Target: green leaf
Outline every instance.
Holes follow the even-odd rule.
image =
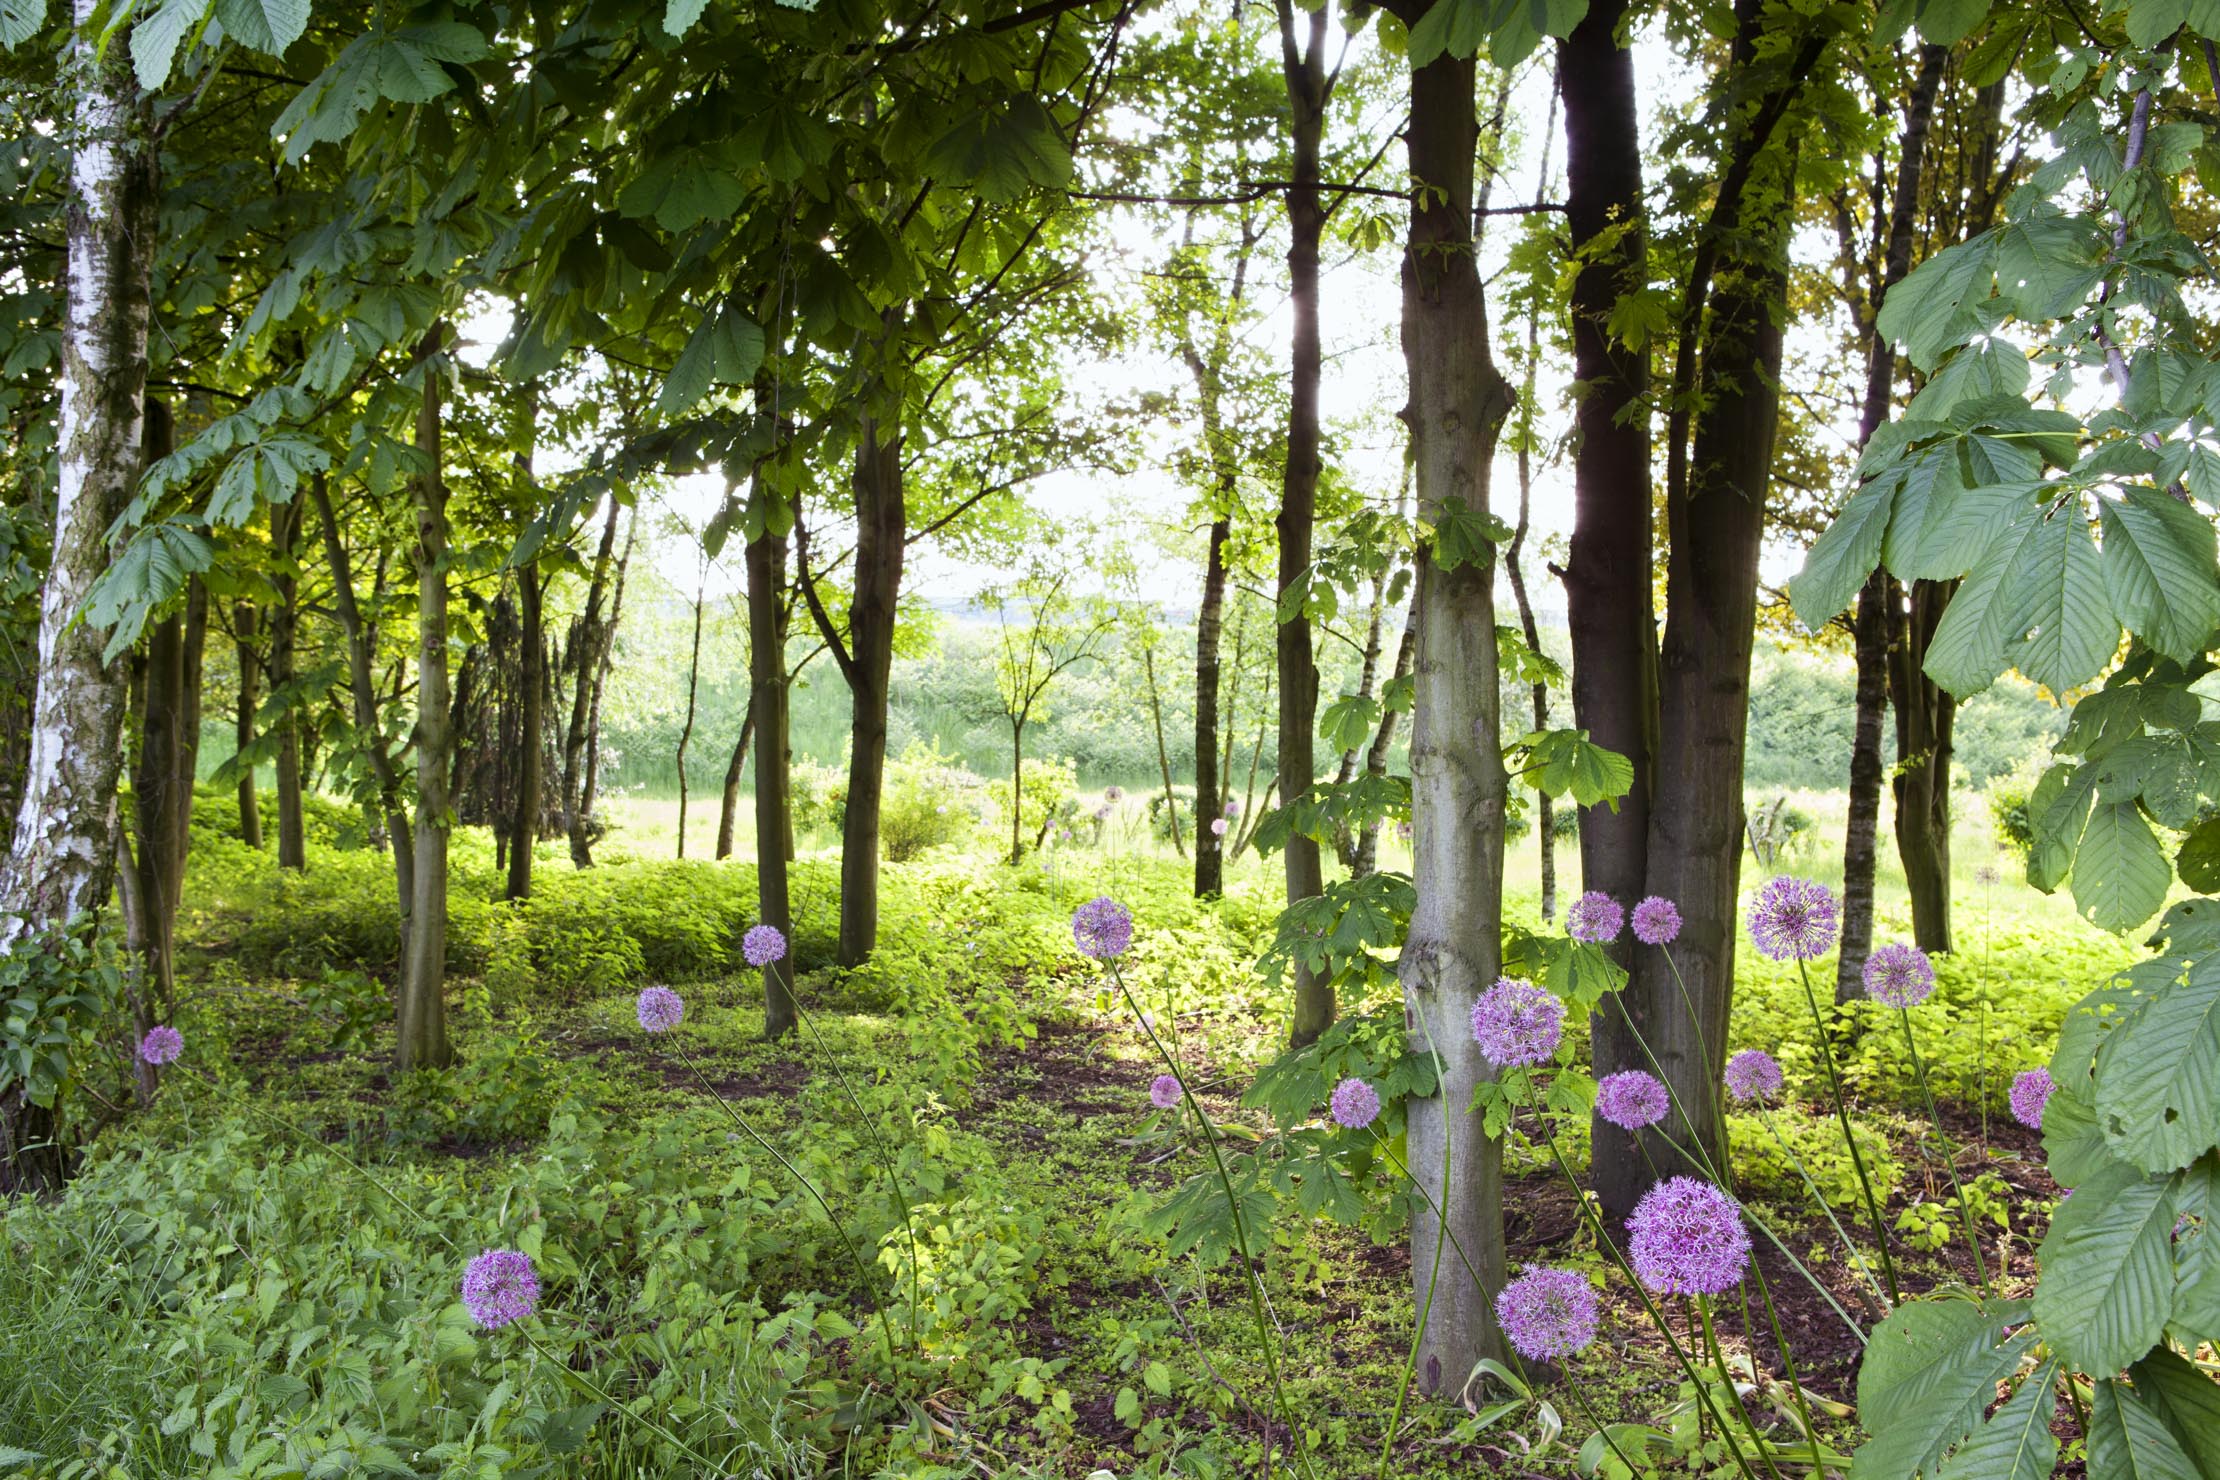
[[[691,153],[658,161],[627,184],[618,196],[618,209],[629,217],[652,216],[664,229],[675,234],[689,231],[705,222],[729,220],[745,198],[745,190],[738,177],[711,158],[698,153]]]
[[[656,408],[665,418],[681,415],[700,401],[714,384],[738,385],[747,383],[761,364],[765,343],[763,330],[729,303],[708,313],[690,337],[659,394]]]
[[[665,31],[674,38],[682,38],[699,19],[706,8],[708,0],[667,0],[663,23]]]
[[[35,36],[44,24],[45,12],[44,0],[0,0],[0,45],[10,50]]]
[[[2170,37],[2184,24],[2201,37],[2220,40],[2220,0],[2133,0],[2126,8],[2125,29],[2132,44],[2140,48],[2151,48]]]
[[[1616,810],[1617,801],[1632,789],[1633,767],[1629,758],[1590,742],[1586,730],[1562,729],[1528,735],[1524,741],[1532,750],[1526,777],[1530,784],[1552,797],[1570,794],[1577,805],[1585,807],[1607,802]]]
[[[2011,653],[2016,665],[2029,679],[2059,692],[2076,687],[2099,674],[2118,651],[2121,630],[2107,593],[2099,554],[2077,504],[2071,500],[2040,525],[2022,552],[2021,562],[2004,585],[2013,629],[2026,634]]]
[[[2099,803],[2092,809],[2075,854],[2071,879],[2077,911],[2100,928],[2118,933],[2149,920],[2163,906],[2172,875],[2160,843],[2134,802]]]
[[[2163,1346],[2129,1370],[2137,1392],[2197,1466],[2204,1480],[2220,1480],[2220,1385],[2176,1352]]]
[[[128,42],[136,76],[141,88],[149,92],[159,89],[167,80],[178,49],[207,12],[210,0],[162,0],[151,9],[136,16]],[[0,4],[0,17],[5,15],[4,4]]]
[[[2027,1329],[2006,1340],[2006,1327],[2026,1319],[2024,1302],[1994,1302],[1987,1308],[1965,1299],[1931,1298],[1902,1303],[1874,1330],[1860,1366],[1857,1389],[1859,1418],[1872,1438],[1855,1453],[1851,1480],[1901,1480],[1933,1465],[1946,1449],[1974,1430],[1994,1396],[1996,1383],[2013,1371],[2036,1333]]]
[[[1338,751],[1354,751],[1363,746],[1370,738],[1379,721],[1379,706],[1376,700],[1367,696],[1345,694],[1326,706],[1318,721],[1318,735]]]
[[[1885,476],[1866,481],[1812,546],[1802,569],[1789,582],[1789,594],[1798,618],[1811,630],[1817,632],[1830,618],[1848,608],[1880,559],[1882,544],[1893,511],[1895,492],[1902,479]]]
[[[2206,1154],[2186,1174],[2177,1197],[2177,1208],[2195,1221],[2177,1233],[2175,1247],[2176,1281],[2174,1306],[2170,1323],[2177,1337],[2191,1343],[2220,1339],[2220,1155]],[[2211,1431],[2220,1438],[2220,1425]]]
[[[1976,341],[1953,353],[1905,407],[1905,418],[1945,420],[1960,403],[2024,395],[2032,376],[2025,352],[2003,339],[1990,338]]]
[[[1950,600],[1924,659],[1924,671],[1947,691],[1962,699],[1987,689],[2004,670],[2011,646],[2027,631],[2025,624],[2014,626],[2014,614],[2002,593],[2037,539],[2044,524],[2040,507],[2031,502],[2021,505],[2008,526],[1996,534]]]
[[[1985,236],[1947,248],[1924,261],[1887,292],[1876,322],[1880,332],[1901,347],[1921,370],[1933,370],[1940,355],[1981,327],[1972,307],[1989,297],[1994,280],[1995,241]]]
[[[2132,1389],[2107,1376],[2096,1383],[2087,1438],[2087,1473],[2091,1480],[2206,1480],[2161,1418]]]
[[[1469,565],[1487,570],[1494,559],[1496,546],[1508,541],[1514,531],[1491,511],[1471,508],[1461,497],[1449,497],[1431,512],[1428,532],[1431,558],[1436,570],[1451,571]]]
[[[2112,1163],[2075,1189],[2075,1196],[2060,1204],[2039,1250],[2042,1273],[2033,1310],[2046,1342],[2088,1373],[2113,1373],[2141,1357],[2160,1341],[2172,1305],[2173,1271],[2170,1242],[2175,1213],[2170,1179],[2151,1179],[2124,1164]]]
[[[984,105],[975,108],[927,148],[924,161],[928,170],[948,183],[968,186],[989,202],[1002,203],[1016,199],[1030,187],[1057,188],[1068,182],[1073,168],[1069,149],[1041,101],[1029,94],[1013,94],[998,106]]]
[[[2056,1403],[2054,1383],[2058,1368],[2056,1362],[2045,1364],[2023,1382],[2009,1400],[1936,1472],[1935,1480],[2050,1480],[2057,1461],[2059,1444],[2050,1427]]]
[[[2220,955],[2209,955],[2195,962],[2183,976],[2146,997],[2107,1038],[2098,1058],[2096,1105],[2099,1121],[2116,1152],[2147,1173],[2182,1169],[2220,1143]]]
[[[305,30],[310,13],[309,0],[215,0],[214,15],[229,37],[255,50],[274,56],[281,56]]]
[[[2103,534],[2103,574],[2115,611],[2128,628],[2159,652],[2182,663],[2200,657],[2220,617],[2220,557],[2212,524],[2181,501],[2142,486],[2129,486],[2120,500],[2099,503]]]

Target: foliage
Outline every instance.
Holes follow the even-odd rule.
[[[87,915],[62,928],[28,936],[0,956],[0,1099],[13,1107],[26,1102],[52,1113],[52,1125],[44,1134],[66,1147],[82,1128],[73,1121],[83,1108],[72,1091],[88,1078],[116,1079],[104,1042],[126,1005],[125,962],[117,943],[98,917]],[[12,1143],[19,1123],[11,1115],[6,1122]]]

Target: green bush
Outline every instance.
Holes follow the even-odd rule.
[[[909,862],[931,848],[959,843],[971,834],[982,813],[986,783],[932,747],[913,743],[889,768],[882,797],[881,838],[885,859],[895,862]]]

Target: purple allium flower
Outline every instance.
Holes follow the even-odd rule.
[[[1719,1294],[1734,1287],[1744,1273],[1750,1254],[1750,1241],[1736,1202],[1712,1183],[1690,1176],[1676,1176],[1654,1186],[1640,1201],[1628,1221],[1630,1263],[1646,1287],[1658,1294]]]
[[[1237,799],[1229,798],[1224,805],[1224,816],[1231,818],[1239,816],[1242,810],[1242,803]]]
[[[182,1052],[183,1040],[178,1030],[171,1026],[160,1025],[150,1029],[144,1036],[138,1050],[140,1058],[149,1065],[160,1066],[174,1062]]]
[[[1109,804],[1114,804],[1122,799],[1124,794],[1121,787],[1113,784],[1105,788],[1103,795],[1105,802]]]
[[[1635,906],[1631,916],[1633,933],[1640,942],[1650,945],[1664,945],[1676,940],[1681,928],[1681,917],[1674,902],[1661,896],[1652,895],[1645,898]]]
[[[1623,927],[1625,915],[1622,908],[1607,892],[1589,891],[1580,896],[1567,911],[1566,933],[1576,941],[1600,944],[1615,940]]]
[[[1396,834],[1399,840],[1406,842],[1412,841],[1414,834],[1413,825],[1409,819],[1397,821],[1396,828]]]
[[[1518,1352],[1531,1360],[1545,1361],[1575,1354],[1591,1344],[1597,1335],[1598,1313],[1595,1289],[1578,1271],[1528,1264],[1519,1277],[1506,1285],[1496,1298],[1495,1315],[1506,1337]]]
[[[1935,982],[1933,966],[1925,953],[1915,946],[1902,943],[1893,943],[1873,949],[1863,969],[1863,981],[1869,995],[1889,1006],[1905,1009],[1919,1005],[1932,993]]]
[[[1738,1102],[1768,1101],[1781,1090],[1784,1080],[1782,1068],[1770,1054],[1758,1049],[1745,1049],[1733,1055],[1725,1066],[1723,1082],[1730,1095]]]
[[[2000,881],[2000,874],[1995,867],[1988,865],[1982,865],[1976,872],[1976,882],[1985,887],[1996,886]]]
[[[1655,1076],[1643,1070],[1635,1069],[1610,1074],[1598,1082],[1595,1106],[1597,1113],[1606,1121],[1627,1131],[1635,1131],[1662,1121],[1670,1109],[1668,1088]]]
[[[1098,960],[1108,960],[1123,954],[1131,944],[1133,921],[1129,911],[1108,896],[1099,896],[1079,906],[1074,913],[1072,927],[1075,940],[1082,954]]]
[[[1161,1074],[1152,1081],[1149,1092],[1150,1101],[1158,1109],[1170,1109],[1181,1103],[1182,1091],[1180,1082],[1176,1076],[1169,1074]]]
[[[1223,838],[1228,830],[1228,820],[1224,818],[1214,819],[1211,825],[1211,831],[1214,837]]]
[[[744,958],[752,967],[763,968],[782,959],[787,955],[788,946],[786,938],[775,926],[760,924],[749,929],[743,937],[742,945]]]
[[[1503,978],[1477,998],[1470,1012],[1470,1026],[1473,1038],[1492,1062],[1501,1067],[1533,1065],[1549,1060],[1561,1040],[1564,1004],[1547,990],[1519,980]]]
[[[1747,919],[1753,940],[1760,953],[1776,961],[1809,960],[1824,954],[1834,944],[1838,929],[1836,900],[1829,890],[1814,881],[1782,876],[1770,880],[1760,891]]]
[[[639,993],[636,1006],[636,1014],[642,1028],[651,1033],[661,1033],[676,1027],[683,1018],[684,1004],[681,996],[668,987],[657,985],[645,988]]]
[[[2040,1130],[2047,1102],[2058,1087],[2046,1068],[2036,1068],[2019,1073],[2014,1077],[2009,1094],[2011,1112],[2016,1120],[2031,1129]]]
[[[1381,1104],[1376,1090],[1361,1078],[1349,1077],[1340,1082],[1330,1096],[1331,1119],[1344,1128],[1361,1129],[1371,1125],[1380,1112]]]
[[[529,1256],[515,1250],[488,1249],[468,1263],[461,1284],[461,1299],[472,1318],[485,1329],[498,1329],[528,1317],[535,1308],[541,1291]]]

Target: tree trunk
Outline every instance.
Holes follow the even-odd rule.
[[[243,757],[256,740],[255,721],[259,706],[259,665],[254,646],[259,624],[256,609],[250,602],[241,600],[234,605],[233,625],[238,676],[237,700],[235,710],[235,752]],[[240,817],[240,837],[248,848],[259,850],[263,844],[255,771],[251,765],[239,764],[237,768],[237,794]]]
[[[1008,862],[1013,868],[1022,861],[1022,839],[1021,830],[1022,808],[1022,720],[1014,720],[1012,727],[1012,783],[1011,834]]]
[[[739,738],[731,753],[723,784],[718,835],[715,856],[720,861],[729,857],[733,850],[738,801],[755,722],[752,705],[746,716]]]
[[[1163,725],[1163,709],[1153,664],[1153,648],[1145,643],[1142,650],[1161,774],[1166,812],[1176,852],[1184,859],[1185,848],[1177,810],[1172,770]]]
[[[686,713],[676,747],[676,762],[680,804],[676,846],[677,859],[684,860],[689,793],[687,759],[697,711],[699,661],[705,592],[698,587],[694,607],[694,618],[688,677]]]
[[[589,867],[593,864],[590,851],[592,814],[599,780],[599,731],[602,706],[621,614],[626,577],[636,542],[638,516],[636,511],[628,524],[624,550],[617,560],[608,621],[597,629],[585,742],[585,761],[578,809],[571,829],[570,844],[574,867]]]
[[[1520,423],[1516,453],[1518,488],[1518,517],[1507,551],[1506,568],[1527,649],[1539,657],[1542,643],[1525,579],[1522,557],[1531,526],[1533,426],[1532,421],[1538,363],[1538,310],[1529,314],[1527,328],[1527,351],[1520,401]],[[1545,925],[1555,919],[1557,899],[1553,800],[1547,792],[1536,790],[1536,816],[1540,880],[1540,917]],[[1530,685],[1533,729],[1541,732],[1549,727],[1548,684],[1538,678]]]
[[[1432,1300],[1416,1363],[1421,1390],[1453,1401],[1480,1359],[1504,1355],[1490,1306],[1504,1276],[1501,1212],[1501,1145],[1468,1110],[1475,1087],[1496,1075],[1468,1031],[1470,1006],[1499,975],[1505,779],[1500,753],[1498,663],[1490,554],[1478,562],[1444,569],[1423,545],[1417,553],[1415,699],[1411,752],[1416,900],[1400,965],[1411,1048],[1437,1057],[1442,1078],[1436,1096],[1408,1101],[1409,1168],[1441,1213],[1417,1212],[1412,1221],[1412,1267],[1419,1300]],[[1402,268],[1402,337],[1410,387],[1407,409],[1420,517],[1437,518],[1450,499],[1482,513],[1488,509],[1490,464],[1511,397],[1490,356],[1484,297],[1474,256],[1471,216],[1477,139],[1474,62],[1445,57],[1413,71],[1406,139],[1415,198]]]
[[[560,801],[574,864],[582,868],[591,863],[580,802],[592,697],[597,686],[601,611],[611,573],[621,506],[613,498],[592,566],[584,609],[572,628],[567,659],[574,669],[570,716],[564,735]]]
[[[1384,564],[1373,577],[1366,636],[1357,691],[1359,698],[1374,699],[1380,695],[1379,666],[1384,647],[1388,569]],[[1361,833],[1337,825],[1334,846],[1342,866],[1355,877],[1361,849]],[[1342,753],[1333,782],[1336,789],[1349,785],[1356,778],[1361,747],[1352,747]]]
[[[755,811],[760,922],[778,929],[791,944],[784,958],[764,969],[766,1036],[775,1039],[794,1029],[798,1014],[792,990],[793,961],[788,861],[783,843],[790,828],[788,689],[785,661],[785,536],[766,530],[745,549],[750,639],[751,710],[757,735],[755,762]],[[770,498],[759,477],[756,498]]]
[[[1230,517],[1219,517],[1210,527],[1202,598],[1197,621],[1195,728],[1196,783],[1193,822],[1196,839],[1194,890],[1196,898],[1216,898],[1223,892],[1223,849],[1211,826],[1223,813],[1219,767],[1221,662],[1220,651],[1227,572],[1224,552],[1230,533]]]
[[[1384,777],[1387,773],[1388,761],[1401,711],[1390,709],[1382,712],[1366,762],[1367,773],[1375,777]],[[1376,865],[1380,820],[1369,821],[1361,834],[1350,870],[1353,877],[1362,877],[1374,872]],[[1416,617],[1406,617],[1389,686],[1397,685],[1412,674],[1415,658]]]
[[[271,508],[272,541],[279,560],[275,582],[279,599],[271,614],[271,646],[270,677],[273,691],[287,690],[294,681],[298,630],[298,580],[293,559],[304,512],[298,499]],[[274,764],[278,827],[278,860],[280,867],[300,871],[306,868],[300,721],[290,700],[277,720],[279,742]]]
[[[171,613],[148,628],[144,654],[137,662],[137,737],[132,774],[131,824],[137,843],[118,854],[119,864],[128,857],[135,875],[124,893],[131,945],[141,955],[143,985],[163,1004],[174,1000],[172,929],[178,891],[174,874],[185,850],[176,834],[184,813],[177,794],[181,780],[189,790],[190,780],[184,773],[186,686],[185,620],[182,613]],[[168,455],[174,441],[170,412],[161,401],[150,398],[146,401],[143,440],[148,463]],[[142,1011],[147,1027],[155,1020]]]
[[[900,430],[866,416],[859,434],[853,482],[858,524],[854,586],[849,615],[847,662],[842,664],[852,699],[851,741],[841,860],[841,907],[837,961],[846,968],[862,964],[875,948],[879,911],[880,831],[887,739],[891,665],[907,533]]]
[[[404,959],[395,1062],[401,1071],[445,1065],[454,1057],[446,1034],[443,997],[447,926],[447,857],[451,818],[449,764],[453,742],[449,685],[447,568],[448,558],[447,496],[443,478],[440,382],[443,373],[445,324],[437,325],[421,347],[417,369],[423,380],[416,444],[427,465],[412,481],[419,630],[417,717],[415,732],[417,782],[413,903]]]
[[[505,895],[510,900],[525,900],[531,892],[534,845],[539,835],[542,807],[542,759],[547,683],[545,651],[544,582],[536,563],[528,563],[519,568],[520,684],[518,749],[515,762],[516,792],[510,828],[511,840]]]
[[[173,919],[181,902],[183,877],[190,845],[190,822],[195,798],[205,685],[205,664],[209,591],[197,574],[189,579],[182,631],[182,687],[179,714],[180,739],[177,760],[176,815],[173,825],[174,856],[168,869],[173,891],[166,905]]]
[[[1844,1003],[1864,995],[1862,971],[1871,946],[1880,785],[1882,712],[1887,692],[1888,609],[1899,597],[1898,583],[1884,571],[1876,570],[1861,592],[1852,624],[1857,679],[1844,862],[1842,930],[1837,964],[1836,999]],[[1874,327],[1888,291],[1909,272],[1932,105],[1949,55],[1948,47],[1929,45],[1920,50],[1920,69],[1907,96],[1896,179],[1875,276],[1866,291],[1867,378],[1859,439],[1861,449],[1889,417],[1896,378],[1895,347]]]
[[[1912,583],[1908,599],[1891,609],[1891,697],[1896,716],[1898,761],[1893,782],[1897,844],[1911,898],[1915,944],[1931,954],[1951,951],[1950,782],[1955,699],[1924,674],[1924,657],[1957,583],[1920,580]]]

